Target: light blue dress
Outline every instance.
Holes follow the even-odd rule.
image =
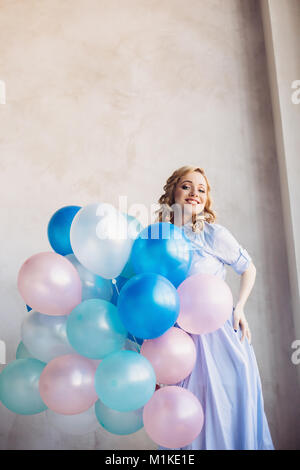
[[[274,448],[265,412],[260,376],[254,351],[247,338],[241,343],[241,332],[240,327],[236,333],[233,328],[233,311],[231,318],[220,328],[214,332],[201,335],[190,335],[194,340],[197,351],[197,359],[194,369],[188,377],[178,384],[194,393],[200,400],[204,413],[204,425],[198,437],[189,445],[181,449],[188,450],[273,450]],[[182,225],[182,230],[191,241],[194,249],[192,263],[188,275],[199,273],[206,273],[216,275],[225,281],[226,271],[226,265],[232,267],[240,276],[249,266],[251,258],[246,249],[241,246],[227,228],[221,225],[204,222],[204,230],[200,233],[193,232],[190,224]],[[160,450],[165,448],[160,446]]]

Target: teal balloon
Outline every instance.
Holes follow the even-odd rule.
[[[134,351],[123,350],[109,355],[101,361],[96,371],[95,378],[95,389],[97,394],[104,405],[115,410],[125,412],[135,410],[142,407],[149,401],[155,390],[156,384],[156,378],[154,370],[151,364],[145,357]]]
[[[150,225],[142,230],[133,244],[129,260],[132,265],[133,269],[137,274],[151,272],[159,274],[167,278],[176,288],[186,279],[192,262],[193,248],[191,243],[184,233],[182,229],[173,224],[162,222]]]
[[[137,275],[128,281],[121,290],[118,300],[118,311],[123,324],[130,334],[137,338],[146,339],[153,339],[159,337],[175,324],[179,314],[180,306],[179,295],[173,284],[167,279],[159,274],[151,273],[146,273]]]
[[[99,399],[95,404],[95,413],[98,421],[103,428],[107,431],[114,434],[121,435],[126,435],[131,434],[136,432],[143,427],[143,407],[136,410],[125,412],[114,410],[106,406]]]
[[[124,345],[127,337],[127,332],[119,316],[117,308],[113,304],[102,299],[88,299],[75,307],[67,318],[67,324],[66,328],[68,340],[74,349],[81,355],[93,359],[102,359],[109,354],[121,349]]]
[[[46,410],[47,407],[41,398],[39,391],[39,382],[40,376],[46,364],[34,358],[26,358],[13,361],[4,368],[0,375],[0,400],[8,409],[17,414],[28,415],[36,414]]]
[[[35,357],[31,354],[22,341],[21,341],[18,346],[16,352],[16,359],[32,358]]]
[[[74,266],[78,272],[80,278],[82,283],[82,300],[85,300],[93,298],[98,298],[110,301],[113,295],[113,286],[111,280],[106,279],[93,273],[85,268],[77,259],[74,254],[70,254],[65,256]]]

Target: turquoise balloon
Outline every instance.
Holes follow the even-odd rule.
[[[95,404],[95,413],[98,421],[103,428],[107,431],[114,434],[121,435],[126,435],[131,434],[136,432],[143,427],[143,407],[136,410],[126,412],[122,412],[111,409],[106,406],[99,399]]]
[[[85,268],[77,259],[74,254],[70,254],[65,256],[74,266],[78,272],[80,278],[82,283],[82,300],[85,300],[93,298],[98,298],[103,299],[107,301],[111,301],[113,294],[113,286],[111,280],[105,279],[93,273]]]
[[[21,341],[18,346],[17,348],[16,355],[16,359],[32,358],[34,357],[28,350],[22,341]]]
[[[0,375],[0,400],[8,409],[17,414],[28,415],[36,414],[46,410],[47,407],[41,398],[39,391],[39,382],[40,376],[46,364],[34,358],[26,358],[13,361],[4,368]]]
[[[89,299],[84,301],[73,309],[67,319],[66,331],[69,342],[74,349],[80,354],[91,359],[102,359],[109,354],[118,350],[121,350],[125,343],[127,336],[127,332],[119,316],[118,311],[115,305],[102,299]]]
[[[176,288],[186,279],[191,265],[193,252],[193,247],[190,241],[185,235],[182,229],[173,224],[162,222],[150,225],[142,230],[133,244],[129,260],[134,270],[137,274],[151,272],[159,274],[167,278]]]
[[[151,364],[145,357],[134,351],[123,350],[112,354],[103,359],[96,370],[95,379],[95,389],[97,394],[104,405],[115,410],[125,412],[135,410],[142,407],[149,401],[155,390],[156,384],[156,376],[153,368]]]

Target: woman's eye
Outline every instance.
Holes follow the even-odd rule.
[[[184,186],[183,184],[182,189],[186,190],[184,189],[189,189],[189,186],[185,185]],[[204,193],[206,192],[202,189],[198,190],[203,193]]]

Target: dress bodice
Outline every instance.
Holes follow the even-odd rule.
[[[226,265],[231,266],[238,274],[242,274],[249,266],[252,259],[246,249],[241,246],[228,229],[219,224],[211,224],[205,221],[203,230],[199,233],[193,232],[191,222],[181,226],[184,233],[191,243],[193,251],[192,263],[188,275],[192,275],[198,273],[204,273],[218,276],[224,280],[226,276]]]

